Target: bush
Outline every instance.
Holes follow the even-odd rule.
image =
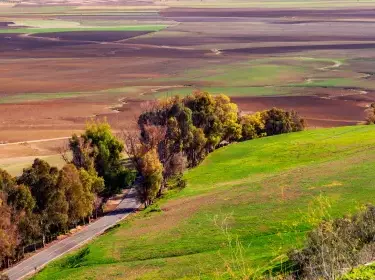
[[[0,280],[9,280],[9,277],[7,275],[3,274],[0,275]]]
[[[350,217],[337,219],[332,221],[323,221],[317,228],[310,232],[307,238],[305,246],[302,250],[297,250],[290,252],[289,257],[296,267],[295,277],[306,279],[336,279],[344,272],[358,265],[372,260],[375,246],[375,206],[368,206],[367,208],[356,215]]]
[[[186,184],[186,179],[184,179],[182,174],[178,174],[178,175],[173,176],[167,180],[167,181],[166,185],[167,189],[171,190],[176,189],[181,189],[185,188],[187,183]]]

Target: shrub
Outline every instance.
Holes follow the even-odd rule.
[[[332,221],[324,221],[320,224],[312,231],[308,235],[305,246],[302,250],[296,250],[289,253],[289,257],[296,267],[295,275],[297,278],[310,279],[336,279],[344,272],[362,263],[366,263],[373,258],[375,235],[375,206],[368,206],[366,209],[353,216],[344,218],[336,219]]]
[[[186,187],[186,180],[184,179],[182,174],[178,174],[178,175],[173,176],[168,179],[166,185],[167,189],[171,190],[174,189],[182,189]]]

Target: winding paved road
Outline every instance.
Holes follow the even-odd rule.
[[[84,229],[61,241],[49,247],[27,259],[6,271],[5,274],[8,275],[10,280],[19,280],[36,272],[53,260],[67,253],[68,252],[81,246],[102,233],[107,229],[111,227],[126,217],[138,208],[139,208],[140,204],[136,199],[135,194],[135,189],[131,189],[127,196],[124,198],[115,210],[91,224]]]

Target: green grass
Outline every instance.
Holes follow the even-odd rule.
[[[339,58],[309,57],[283,57],[281,58],[266,58],[250,60],[240,63],[235,63],[216,67],[210,66],[198,69],[188,70],[171,77],[153,79],[151,82],[162,85],[167,84],[176,86],[176,88],[162,91],[156,94],[157,98],[176,94],[184,96],[197,89],[209,91],[215,94],[222,93],[232,96],[261,96],[303,94],[304,90],[301,88],[306,88],[307,94],[311,94],[314,88],[331,88],[337,90],[338,88],[367,89],[372,90],[375,86],[373,79],[367,79],[359,70],[352,69],[359,66],[351,65],[358,62]]]
[[[60,93],[32,93],[18,94],[1,97],[0,98],[0,104],[13,103],[34,102],[51,100],[64,99],[70,98],[85,97],[93,95],[94,94],[89,93],[77,92],[64,92]]]
[[[282,84],[286,83],[286,79],[293,80],[297,77],[300,76],[303,71],[303,67],[297,67],[281,65],[276,65],[271,64],[267,65],[262,65],[239,67],[234,66],[233,69],[225,69],[218,71],[220,73],[215,73],[214,75],[203,78],[202,81],[215,82],[220,84],[224,84],[228,86],[259,86],[274,85],[278,83]]]
[[[358,268],[354,269],[350,272],[344,276],[339,279],[342,280],[371,280],[375,279],[375,265],[370,265],[368,266],[362,266]]]
[[[359,87],[364,84],[362,80],[362,83],[361,81],[349,78],[333,78],[331,79],[319,79],[308,81],[304,83],[300,84],[291,84],[288,86],[299,87],[320,87],[339,88],[351,88],[349,87],[355,88]]]
[[[361,206],[367,203],[375,203],[375,188],[373,167],[375,163],[375,126],[354,126],[349,127],[308,131],[259,139],[231,145],[220,149],[209,155],[200,166],[185,173],[188,184],[187,188],[180,192],[171,192],[154,207],[155,211],[147,210],[122,223],[120,227],[102,236],[89,245],[89,252],[72,267],[68,258],[77,258],[76,254],[54,262],[37,275],[33,280],[50,279],[211,279],[215,276],[219,279],[230,279],[226,273],[226,264],[233,265],[231,261],[236,248],[243,247],[244,267],[263,270],[276,264],[280,258],[285,258],[285,253],[292,248],[301,246],[305,235],[313,226],[308,218],[311,210],[318,206],[313,203],[318,197],[325,196],[331,203],[330,213],[334,218],[355,211]],[[241,245],[234,248],[228,246],[228,236],[238,240]]]
[[[196,87],[192,86],[194,87],[177,88],[170,90],[163,91],[156,94],[155,97],[160,98],[177,95],[182,96],[186,96],[190,94],[196,90],[205,91],[209,92],[214,95],[220,94],[224,94],[230,96],[241,96],[245,97],[250,96],[263,96],[280,95],[287,94],[287,90],[282,88],[274,87]]]
[[[189,70],[174,77],[166,79],[155,79],[155,81],[173,81],[177,82],[188,81],[193,81],[196,83],[200,83],[209,84],[213,87],[219,87],[223,86],[228,87],[250,87],[285,85],[292,82],[303,81],[305,72],[305,68],[301,65],[285,65],[276,61],[259,60],[255,61],[250,61],[243,63],[230,64],[219,67],[211,67],[195,70]]]
[[[132,96],[137,98],[142,91],[146,91],[150,89],[150,87],[135,86],[137,87],[128,87],[108,89],[104,90],[81,92],[67,92],[45,93],[27,93],[17,94],[0,97],[0,104],[15,103],[36,102],[54,100],[62,99],[79,98],[88,98],[95,97],[96,102],[102,99],[106,99],[110,96],[112,97],[116,96],[123,97],[125,96],[128,97]]]
[[[34,34],[48,33],[67,32],[90,31],[159,31],[167,27],[167,25],[131,25],[129,26],[118,26],[96,27],[88,27],[80,26],[82,27],[63,28],[65,27],[59,28],[27,28],[5,29],[0,29],[0,33],[11,33]]]

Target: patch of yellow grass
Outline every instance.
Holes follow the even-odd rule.
[[[342,183],[337,181],[333,181],[333,182],[329,184],[323,185],[323,187],[330,187],[328,188],[333,187],[338,187],[344,185]]]

